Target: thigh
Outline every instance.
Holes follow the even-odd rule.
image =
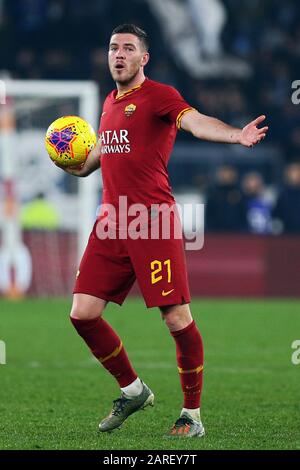
[[[135,280],[135,274],[123,240],[113,239],[99,239],[93,230],[79,267],[73,293],[78,293],[87,294],[107,301],[111,301],[121,305],[125,299]]]
[[[182,239],[138,239],[136,240],[128,240],[128,250],[136,276],[138,282],[147,307],[160,307],[166,305],[179,305],[189,303],[190,299],[185,256]]]

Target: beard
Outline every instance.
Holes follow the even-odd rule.
[[[117,72],[116,70],[111,70],[111,74],[114,81],[124,86],[125,86],[131,83],[139,73],[139,68],[136,69],[131,71],[127,72],[122,78],[122,74]]]

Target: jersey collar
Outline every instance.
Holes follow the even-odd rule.
[[[123,92],[119,96],[117,90],[115,93],[115,101],[118,101],[129,95],[130,95],[142,87],[147,80],[147,76],[144,81],[140,84],[130,89],[125,92]]]

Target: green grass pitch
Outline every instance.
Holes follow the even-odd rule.
[[[174,344],[156,309],[147,310],[141,300],[128,300],[122,308],[109,304],[105,316],[118,331],[139,374],[153,390],[156,396],[155,407],[133,414],[120,429],[110,434],[100,434],[97,429],[99,420],[110,411],[112,400],[119,396],[117,384],[93,358],[69,322],[70,301],[63,299],[42,300],[26,300],[19,302],[0,301],[0,339],[6,343],[6,365],[0,365],[0,449],[101,449],[105,450],[144,449],[148,450],[169,449],[189,450],[214,449],[300,449],[300,365],[293,365],[291,361],[293,340],[300,339],[300,303],[292,300],[243,301],[231,300],[193,300],[192,310],[203,336],[205,345],[205,363],[204,390],[202,400],[202,416],[206,429],[206,437],[186,440],[164,438],[164,434],[176,419],[182,403],[176,366]]]

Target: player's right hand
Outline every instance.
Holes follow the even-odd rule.
[[[95,147],[89,153],[85,162],[75,166],[69,166],[65,167],[56,162],[54,162],[56,166],[68,173],[75,176],[81,177],[85,177],[92,173],[100,167],[101,147],[101,140],[99,139]]]
[[[56,162],[54,162],[57,167],[72,175],[77,176],[83,176],[85,175],[85,171],[83,170],[85,163],[84,161],[82,164],[74,166],[64,166],[60,165]]]

